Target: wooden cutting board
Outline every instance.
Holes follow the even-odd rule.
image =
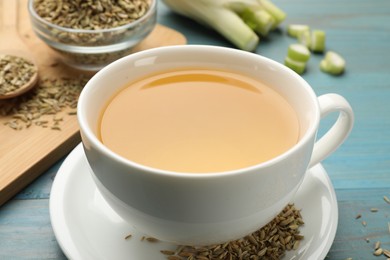
[[[72,150],[80,141],[79,130],[76,115],[69,115],[65,110],[60,116],[64,119],[61,123],[61,130],[54,130],[33,125],[27,129],[15,130],[3,124],[11,118],[0,115],[0,206],[37,177],[63,156]],[[21,38],[26,44],[38,63],[40,78],[70,77],[78,77],[82,72],[67,67],[60,62],[56,53],[35,36],[32,30],[27,10],[27,0],[19,0],[19,23],[18,28]],[[186,44],[186,38],[180,33],[167,27],[158,24],[149,36],[135,48],[137,51],[161,46],[172,45],[181,45]],[[12,41],[12,39],[0,39],[1,41],[5,40]]]

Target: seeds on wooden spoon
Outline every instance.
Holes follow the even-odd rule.
[[[4,96],[16,92],[30,82],[37,72],[37,68],[32,62],[21,57],[5,54],[0,54],[0,95]]]

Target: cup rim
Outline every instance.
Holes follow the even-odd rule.
[[[290,156],[312,139],[313,135],[316,134],[320,119],[320,114],[318,98],[314,91],[304,79],[291,69],[276,61],[258,54],[244,51],[227,47],[204,45],[179,45],[175,46],[164,46],[142,51],[128,55],[117,60],[108,65],[95,74],[87,83],[84,87],[79,97],[77,109],[77,114],[80,130],[89,141],[91,145],[98,150],[117,162],[139,170],[153,174],[175,177],[190,178],[210,178],[234,175],[240,174],[246,172],[256,171],[257,169],[266,168],[279,162]],[[83,108],[90,92],[93,91],[94,85],[103,77],[112,70],[120,69],[124,64],[143,56],[145,53],[149,55],[157,55],[162,51],[174,51],[179,49],[187,49],[190,51],[201,51],[226,52],[230,52],[242,55],[255,56],[260,60],[276,67],[289,77],[295,78],[308,94],[315,105],[316,110],[309,126],[303,136],[299,139],[297,143],[291,147],[286,151],[271,159],[251,166],[227,171],[215,172],[208,172],[199,174],[190,172],[178,172],[156,168],[138,163],[130,160],[114,152],[103,144],[95,134],[91,127],[87,124],[86,113]]]

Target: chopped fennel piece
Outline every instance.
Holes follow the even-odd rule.
[[[290,24],[289,26],[288,24],[287,33],[288,35],[295,38],[299,38],[298,37],[302,32],[306,31],[310,32],[310,27],[308,25],[300,24]]]
[[[299,42],[309,48],[311,47],[311,35],[309,30],[304,30],[302,31],[297,35],[298,39]]]
[[[192,19],[205,26],[212,28],[223,36],[238,48],[247,51],[254,51],[259,43],[259,38],[257,34],[266,35],[268,31],[277,27],[285,18],[286,14],[269,0],[163,0],[167,7],[179,14]],[[240,15],[246,9],[252,9],[255,15],[245,15],[245,22]],[[270,20],[273,20],[271,25]]]
[[[252,8],[248,7],[244,9],[240,15],[244,22],[252,29],[259,34],[263,36],[267,36],[269,32],[273,27],[275,20],[273,16],[263,9],[259,8]]]
[[[285,57],[284,64],[291,69],[297,73],[301,75],[305,71],[306,67],[306,63],[304,62],[294,60],[289,57]]]
[[[299,44],[291,44],[288,49],[288,51],[287,56],[291,59],[297,61],[303,62],[307,62],[309,59],[311,54],[309,50],[305,45]]]
[[[163,2],[172,10],[177,13],[192,19],[205,26],[212,28],[223,36],[238,48],[247,51],[254,51],[259,42],[259,38],[253,30],[241,19],[237,13],[227,7],[227,1],[205,0],[164,0]],[[256,3],[256,0],[253,0],[249,3]]]
[[[285,12],[283,11],[269,0],[257,0],[264,8],[268,13],[274,17],[275,21],[275,22],[273,25],[272,29],[275,29],[281,22],[285,20],[286,16],[287,16]]]
[[[323,52],[325,49],[325,32],[321,30],[313,30],[311,34],[311,36],[310,49],[314,52]]]
[[[342,57],[338,54],[337,53],[332,51],[327,51],[324,58],[320,63],[320,69],[325,72],[334,75],[339,75],[343,73],[345,69],[346,63],[343,57]]]

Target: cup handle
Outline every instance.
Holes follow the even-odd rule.
[[[320,115],[321,119],[328,115],[329,113],[334,112],[339,112],[339,115],[336,121],[333,125],[314,145],[313,153],[309,164],[309,168],[317,164],[323,160],[338,148],[345,140],[351,131],[354,121],[354,116],[353,111],[350,105],[346,99],[339,95],[331,93],[332,94],[326,94],[318,97],[318,100],[320,108]]]

